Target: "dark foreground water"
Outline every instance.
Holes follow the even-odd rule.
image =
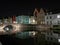
[[[0,36],[0,43],[1,41],[3,45],[56,45],[60,45],[60,44],[56,43],[52,44],[52,43],[47,44],[47,42],[44,43],[46,44],[42,44],[45,42],[40,41],[39,43],[36,43],[36,40],[33,38],[29,38],[23,39],[17,38],[12,35],[4,35]],[[39,39],[38,38],[38,40],[39,40]],[[41,43],[40,44],[40,42],[41,42]]]
[[[33,38],[21,39],[15,37],[10,35],[11,36],[4,35],[2,36],[0,36],[0,41],[1,41],[3,45],[34,45],[34,39]]]

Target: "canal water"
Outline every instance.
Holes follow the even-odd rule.
[[[34,39],[33,38],[29,38],[23,39],[17,38],[11,35],[4,35],[0,36],[0,41],[2,44],[3,45],[34,45]]]

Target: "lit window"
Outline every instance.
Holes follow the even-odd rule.
[[[60,42],[60,39],[58,39],[58,42]]]
[[[57,15],[57,18],[60,18],[60,15]]]
[[[13,23],[18,23],[15,21],[13,21]]]
[[[34,22],[35,22],[34,18],[33,21]]]

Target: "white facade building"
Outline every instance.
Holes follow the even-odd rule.
[[[60,43],[60,34],[52,32],[45,32],[45,38],[47,41],[56,42]]]
[[[45,24],[50,25],[60,25],[60,14],[49,14],[51,15],[47,14],[49,15],[45,15]]]

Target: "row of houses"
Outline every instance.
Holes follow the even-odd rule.
[[[35,20],[37,20],[37,24],[43,24],[50,25],[51,26],[52,24],[52,28],[44,32],[40,32],[45,36],[44,39],[45,37],[44,41],[45,40],[48,42],[56,43],[60,43],[60,27],[57,25],[60,25],[60,13],[54,14],[53,15],[51,11],[49,15],[48,11],[46,14],[43,9],[39,9],[41,10],[39,12],[36,8],[34,14],[34,15],[36,17]],[[36,15],[36,13],[37,13],[37,14]]]
[[[33,13],[33,16],[29,16],[25,15],[27,16],[23,15],[13,16],[11,17],[0,19],[0,24],[5,23],[5,24],[8,23],[12,23],[25,24],[40,24],[53,25],[60,25],[60,14],[47,14],[49,13],[45,14],[47,13],[41,8],[38,12],[38,9],[35,9]],[[51,40],[55,41],[59,41],[60,43],[60,35],[58,33],[54,33],[52,29],[50,32],[46,31],[48,32],[44,32],[45,38],[47,41],[53,41]],[[36,28],[41,28],[39,27],[41,26],[38,27]],[[40,30],[41,29],[39,29],[39,30]],[[43,30],[44,30],[44,29],[43,28]],[[58,37],[58,35],[59,35],[59,36]]]
[[[37,23],[34,18],[33,16],[27,16],[21,15],[23,16],[17,16],[16,18],[16,22],[22,24],[37,24]]]
[[[36,9],[35,8],[34,15],[36,18],[38,24],[42,24],[51,25],[60,25],[60,13],[54,14],[53,15],[51,11],[50,13],[44,11],[43,9],[39,9],[41,10],[39,11]],[[36,13],[37,13],[37,14],[36,15]]]
[[[36,7],[33,13],[33,16],[25,15],[24,14],[22,15],[14,16],[16,15],[6,18],[2,18],[2,21],[0,18],[0,24],[1,22],[6,23],[13,23],[26,24],[40,24],[53,25],[60,25],[60,13],[56,14],[52,14],[51,11],[49,15],[48,12],[44,11],[45,10],[41,8],[38,12],[38,8],[37,10]]]
[[[9,23],[13,23],[24,24],[37,24],[33,16],[26,16],[23,15],[19,16],[13,16],[9,18],[0,19],[0,24],[2,23],[6,23],[4,24]]]
[[[33,13],[33,16],[24,16],[23,14],[22,16],[18,16],[16,17],[16,22],[20,23],[20,24],[46,24],[46,25],[52,25],[53,26],[53,25],[60,25],[60,13],[57,14],[52,14],[51,11],[49,15],[48,12],[46,13],[42,8],[38,11],[38,9],[35,9]],[[53,30],[53,29],[49,29],[50,31],[47,30],[47,31],[44,32],[44,35],[45,35],[45,40],[47,40],[48,42],[52,42],[53,41],[53,42],[60,42],[60,33],[56,33],[57,31],[59,32],[58,29]],[[54,32],[56,30],[56,32]],[[40,27],[39,28],[40,28]],[[39,30],[40,30],[40,29]],[[59,29],[60,30],[60,29]]]

